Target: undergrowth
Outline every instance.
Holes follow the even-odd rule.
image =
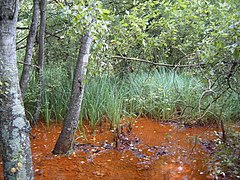
[[[127,74],[122,77],[105,74],[97,77],[88,77],[86,80],[85,92],[80,117],[80,126],[83,120],[90,122],[89,123],[93,129],[100,123],[101,119],[108,119],[113,127],[117,127],[122,117],[126,117],[145,116],[164,121],[173,121],[186,124],[204,123],[211,119],[217,119],[221,118],[228,119],[237,119],[240,113],[240,98],[238,94],[234,92],[228,92],[219,97],[219,93],[215,93],[209,94],[205,93],[208,86],[198,77],[191,74],[174,72],[162,69],[161,71],[157,71]],[[45,70],[45,87],[41,114],[49,125],[51,119],[58,120],[63,120],[65,116],[68,106],[71,90],[71,84],[74,73],[64,66],[49,65]],[[38,93],[37,82],[35,78],[35,74],[32,74],[28,90],[25,97],[25,105],[27,114],[30,120],[33,113],[36,99]]]
[[[232,128],[228,130],[227,137],[225,141],[225,142],[220,138],[218,138],[214,144],[215,144],[214,152],[212,157],[209,162],[209,169],[211,173],[212,176],[216,179],[239,179],[240,177],[240,132],[236,131],[235,132]]]

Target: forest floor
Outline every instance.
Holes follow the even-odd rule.
[[[213,133],[215,129],[211,126],[205,127],[195,127],[187,128],[171,123],[161,123],[150,119],[142,118],[132,120],[132,130],[129,132],[124,130],[118,137],[118,143],[117,148],[114,133],[109,130],[109,126],[106,122],[92,133],[88,125],[84,125],[85,133],[78,132],[76,138],[77,142],[74,147],[75,151],[73,154],[66,156],[56,156],[51,153],[61,130],[61,124],[52,122],[50,128],[47,128],[44,123],[40,121],[32,130],[31,142],[34,166],[35,180],[57,179],[55,180],[94,179],[149,179],[153,180],[184,179],[193,179],[197,180],[204,179],[212,179],[207,170],[207,161],[210,156],[209,146],[203,145],[214,139]],[[3,179],[2,166],[0,166],[0,179]]]

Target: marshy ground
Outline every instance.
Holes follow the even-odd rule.
[[[44,123],[40,122],[33,128],[31,140],[35,174],[35,179],[56,179],[60,180],[85,179],[176,179],[212,179],[207,170],[207,160],[209,156],[209,151],[204,144],[215,137],[213,135],[214,129],[212,126],[202,127],[194,127],[188,128],[171,123],[162,123],[144,118],[141,118],[132,120],[132,128],[131,132],[123,129],[122,133],[118,135],[117,139],[113,132],[109,130],[109,125],[104,123],[93,132],[88,125],[84,125],[85,133],[78,132],[76,137],[75,152],[68,156],[55,156],[51,153],[61,130],[61,124],[51,123],[49,130]],[[1,173],[1,180],[3,178]]]

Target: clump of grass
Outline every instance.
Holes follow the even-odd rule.
[[[103,76],[103,77],[94,78],[89,80],[86,85],[85,90],[83,102],[81,112],[81,118],[89,121],[90,124],[93,129],[98,125],[103,117],[108,119],[113,126],[117,125],[121,118],[122,112],[122,106],[123,96],[122,92],[118,88],[117,84],[114,78],[111,78],[107,76]]]
[[[172,118],[176,113],[181,114],[185,116],[185,118],[193,116],[193,110],[197,105],[197,101],[199,93],[202,87],[201,81],[196,78],[191,78],[185,75],[180,75],[169,72],[161,71],[163,72],[153,72],[149,74],[145,73],[139,74],[135,74],[131,75],[128,81],[130,82],[124,84],[129,84],[129,89],[126,94],[125,105],[127,111],[136,114],[142,114],[156,119],[167,120]]]
[[[108,99],[106,99],[105,109],[105,113],[111,124],[114,129],[118,128],[118,126],[120,123],[121,118],[122,116],[122,112],[123,98],[121,92],[115,88],[114,89],[110,89],[108,97]]]
[[[81,118],[89,121],[90,124],[93,129],[99,124],[101,119],[104,115],[105,111],[104,110],[105,107],[104,106],[106,99],[106,93],[108,89],[109,85],[107,81],[105,79],[99,78],[94,78],[87,81],[84,94],[84,97],[81,110]]]

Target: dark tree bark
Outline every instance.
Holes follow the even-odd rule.
[[[35,122],[38,120],[41,109],[42,104],[42,100],[44,88],[44,79],[43,75],[44,67],[44,42],[45,38],[46,20],[46,0],[40,0],[40,14],[41,18],[40,23],[39,42],[39,50],[38,67],[38,72],[39,90],[39,94],[36,106],[36,109],[33,117]]]
[[[90,50],[92,39],[89,32],[88,32],[82,37],[81,42],[81,47],[79,52],[79,56],[77,62],[74,74],[74,77],[70,102],[66,116],[64,122],[63,128],[53,151],[53,154],[65,154],[69,152],[72,148],[74,141],[74,137],[79,121],[79,116],[84,90],[84,80],[86,75],[88,62],[88,58]]]
[[[36,35],[38,23],[39,21],[39,0],[33,0],[33,12],[32,21],[30,29],[27,40],[26,50],[25,54],[24,63],[22,74],[20,82],[20,86],[21,90],[22,98],[24,98],[25,92],[26,91],[30,75],[30,70],[32,55],[33,48]]]
[[[7,179],[21,179],[28,180],[33,179],[33,170],[31,153],[30,142],[29,137],[30,127],[29,123],[26,118],[20,91],[19,85],[18,72],[16,58],[16,25],[18,13],[19,0],[0,0],[0,133],[0,137],[2,148],[2,154],[1,154],[3,162],[4,178]]]

